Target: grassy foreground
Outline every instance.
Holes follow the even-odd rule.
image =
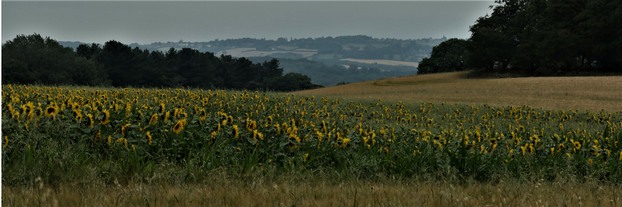
[[[169,89],[124,89],[69,87],[49,87],[6,85],[2,91],[2,169],[3,205],[15,206],[56,204],[60,206],[159,205],[227,205],[231,206],[260,205],[366,205],[458,205],[539,205],[543,202],[558,204],[583,202],[587,205],[618,205],[622,178],[622,117],[621,111],[544,110],[527,107],[498,107],[486,105],[465,105],[348,100],[258,92]]]
[[[337,181],[320,178],[302,179],[297,175],[268,180],[263,174],[255,177],[228,179],[213,179],[200,183],[167,184],[157,183],[133,183],[125,185],[107,185],[99,184],[77,185],[66,184],[55,188],[39,183],[32,187],[3,187],[2,206],[212,206],[586,206],[613,207],[622,205],[622,190],[619,186],[605,185],[601,183],[553,182],[530,182],[476,183],[454,184],[456,183],[394,180],[390,179],[373,181],[363,180]]]

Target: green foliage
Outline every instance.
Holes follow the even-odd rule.
[[[434,47],[430,58],[425,58],[419,63],[418,70],[417,74],[433,73],[442,72],[457,71],[461,71],[466,69],[467,47],[467,41],[458,39],[450,39]]]
[[[550,75],[582,72],[586,73],[615,72],[622,72],[622,31],[622,4],[618,1],[597,0],[591,1],[582,0],[562,1],[528,0],[497,0],[491,15],[480,17],[470,29],[472,35],[465,43],[457,40],[449,40],[434,48],[430,58],[424,58],[419,65],[419,73],[428,73],[448,71],[457,71],[468,67],[473,69],[500,70],[538,75]]]
[[[39,34],[29,35],[30,36],[19,35],[12,40],[6,42],[2,47],[2,81],[5,83],[14,83],[69,84],[92,85],[100,85],[106,83],[105,73],[98,69],[94,63],[73,53],[71,49],[63,47],[55,40],[48,38],[42,38]]]
[[[28,36],[21,35],[3,45],[3,71],[2,79],[4,83],[30,84],[35,83],[59,85],[111,85],[117,87],[179,87],[266,90],[290,91],[321,87],[312,83],[308,77],[303,75],[283,75],[283,71],[277,59],[266,60],[262,63],[254,63],[245,58],[235,58],[228,56],[217,57],[208,52],[202,53],[194,49],[184,48],[180,50],[171,49],[165,53],[134,48],[114,40],[106,42],[101,49],[98,44],[79,45],[74,53],[71,49],[60,46],[55,40],[35,34]]]
[[[520,70],[535,74],[566,73],[573,70],[578,70],[594,72],[621,72],[622,64],[622,28],[622,5],[619,1],[597,0],[591,1],[583,0],[561,1],[529,0],[497,0],[491,16],[480,17],[471,28],[472,35],[469,41],[469,65],[475,68]]]

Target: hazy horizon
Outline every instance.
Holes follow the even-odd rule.
[[[296,1],[277,1],[215,2],[211,1],[169,2],[136,1],[128,2],[71,1],[67,2],[40,1],[2,1],[2,42],[13,39],[16,35],[37,33],[61,41],[75,41],[103,43],[110,40],[116,40],[127,44],[178,41],[206,42],[216,39],[251,38],[275,39],[280,37],[291,38],[313,38],[330,36],[357,35],[367,35],[376,38],[415,39],[426,38],[466,38],[470,37],[469,26],[473,25],[477,18],[491,13],[489,7],[494,1],[434,1],[360,2],[344,1],[340,2]]]

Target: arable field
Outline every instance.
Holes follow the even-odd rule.
[[[372,64],[386,65],[395,66],[409,66],[416,67],[418,66],[418,62],[400,61],[393,60],[377,59],[358,59],[350,58],[346,58],[344,59],[340,59],[343,61],[347,61],[359,63]]]
[[[249,206],[517,206],[621,206],[622,200],[622,111],[614,107],[603,110],[555,109],[547,110],[525,106],[505,106],[501,103],[461,105],[441,103],[426,99],[401,101],[380,96],[367,100],[359,100],[357,96],[341,95],[346,98],[261,92],[181,89],[131,89],[5,85],[2,89],[2,206],[9,206]],[[392,85],[398,81],[376,81],[376,85]]]
[[[583,110],[598,111],[602,110],[613,111],[622,111],[622,76],[580,77],[540,77],[518,78],[467,78],[469,72],[446,73],[410,76],[371,81],[304,91],[293,93],[300,95],[313,95],[326,97],[364,99],[375,100],[389,100],[411,102],[454,103],[471,104],[485,104],[497,106],[522,106],[558,110]]]

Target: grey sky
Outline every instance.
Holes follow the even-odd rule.
[[[245,37],[275,39],[279,37],[298,38],[363,34],[379,38],[389,38],[410,39],[445,36],[450,37],[469,38],[468,28],[479,17],[491,12],[488,6],[493,4],[493,0],[488,1],[400,1],[394,2],[378,1],[374,2],[360,1],[331,2],[325,1],[271,1],[222,2],[204,1],[180,2],[141,1],[123,2],[83,2],[79,1],[61,2],[42,1],[36,2],[26,1],[2,1],[2,43],[20,34],[31,34],[36,33],[58,40],[65,40],[102,43],[114,39],[127,44],[136,42],[147,43],[158,41],[205,41]]]

